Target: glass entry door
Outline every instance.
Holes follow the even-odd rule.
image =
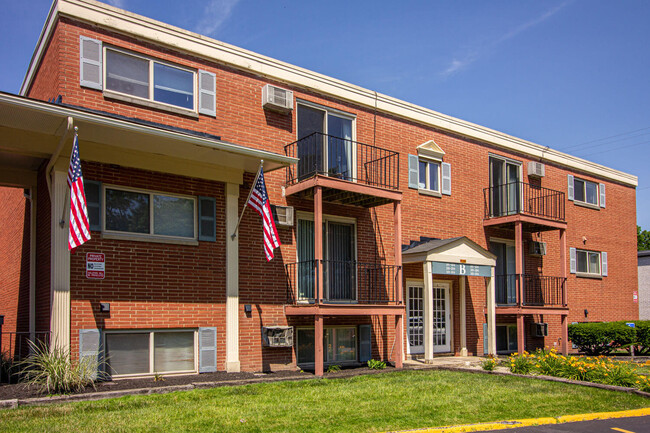
[[[450,307],[449,298],[450,287],[449,283],[434,282],[432,287],[433,311],[433,348],[434,352],[451,352],[450,335]]]
[[[516,272],[516,259],[515,246],[497,242],[490,242],[490,251],[497,256],[495,269],[496,279],[496,303],[501,305],[508,304],[516,304],[516,283],[517,279]]]
[[[491,216],[502,216],[515,214],[519,212],[521,207],[520,164],[494,157],[490,157],[490,212]]]
[[[424,312],[423,285],[419,284],[409,284],[407,287],[407,307],[408,327],[407,331],[408,335],[408,353],[413,354],[420,354],[424,352]]]

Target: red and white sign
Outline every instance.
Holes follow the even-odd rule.
[[[87,253],[86,258],[86,277],[89,279],[105,279],[105,254],[101,253]]]
[[[634,303],[638,303],[638,293],[637,291],[633,291],[633,299]]]

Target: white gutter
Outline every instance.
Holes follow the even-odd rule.
[[[122,120],[116,119],[82,111],[50,104],[21,97],[0,93],[0,103],[7,102],[25,108],[52,114],[74,118],[75,122],[84,121],[132,132],[142,133],[163,138],[175,139],[213,150],[223,151],[239,155],[247,156],[284,165],[294,164],[298,162],[298,158],[281,155],[268,151],[248,148],[235,144],[219,140],[204,138],[178,132],[166,130]]]

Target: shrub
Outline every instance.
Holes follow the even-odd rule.
[[[367,366],[371,369],[380,370],[385,368],[386,367],[386,363],[382,361],[372,359],[367,361]]]
[[[0,383],[12,383],[16,379],[17,373],[17,369],[16,364],[8,352],[2,352],[0,355]]]
[[[499,365],[499,361],[497,359],[490,356],[481,363],[481,366],[484,370],[489,371],[494,371],[497,366]]]
[[[512,354],[509,359],[509,367],[511,372],[515,374],[529,374],[533,369],[533,360],[530,354],[524,351],[521,355],[516,353]]]
[[[331,373],[338,372],[342,369],[341,368],[339,365],[329,365],[327,369],[327,373]]]
[[[23,367],[21,372],[23,376],[23,380],[30,385],[38,386],[42,390],[50,394],[55,393],[66,393],[83,390],[88,385],[94,386],[94,377],[97,371],[97,363],[86,358],[75,362],[71,361],[68,351],[56,348],[51,349],[44,343],[36,344],[29,341],[31,355],[21,363]]]
[[[609,323],[582,323],[569,325],[568,329],[569,333],[569,339],[578,347],[580,351],[588,355],[594,355],[607,354],[616,349],[622,348],[626,348],[635,343],[636,339],[636,329],[626,326],[624,322],[611,322]]]
[[[650,355],[650,321],[636,321],[635,323],[636,339],[635,354],[640,355]]]

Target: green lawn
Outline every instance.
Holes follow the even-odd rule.
[[[650,401],[638,396],[552,382],[521,378],[443,371],[405,371],[343,379],[271,383],[180,392],[163,395],[125,397],[116,399],[0,411],[0,431],[47,431],[76,432],[148,431],[281,432],[374,432],[398,429],[408,429],[509,419],[555,416],[593,412],[623,410],[650,406]]]

